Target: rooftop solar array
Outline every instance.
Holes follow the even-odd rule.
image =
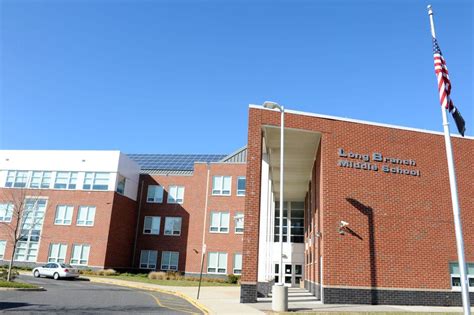
[[[194,171],[194,162],[218,162],[228,155],[208,154],[128,154],[126,155],[140,165],[142,169],[169,170],[183,170]]]

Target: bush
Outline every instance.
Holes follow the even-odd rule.
[[[113,269],[106,269],[104,270],[99,270],[97,273],[98,275],[103,276],[112,276],[117,274],[117,272]]]
[[[227,282],[233,284],[237,284],[240,279],[240,276],[238,276],[233,274],[229,274],[228,277]]]
[[[148,274],[148,278],[154,280],[162,280],[166,279],[166,273],[164,272],[151,272]]]
[[[0,280],[6,281],[7,279],[8,273],[8,269],[0,269]],[[14,270],[12,270],[11,275],[11,280],[13,280],[19,275],[18,271]]]

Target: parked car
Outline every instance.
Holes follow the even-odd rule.
[[[61,278],[76,278],[80,276],[78,269],[71,266],[71,265],[63,263],[49,263],[47,264],[33,269],[33,273],[34,277],[38,277],[42,276],[51,277],[57,280]]]

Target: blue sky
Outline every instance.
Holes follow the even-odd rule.
[[[119,1],[105,0],[41,1],[1,0],[0,129],[0,149],[118,149],[128,153],[229,153],[246,144],[248,104],[260,104],[266,100],[273,100],[291,109],[432,130],[442,131],[440,109],[433,67],[432,48],[426,5],[431,2],[414,0],[386,1],[180,1]],[[467,122],[467,135],[474,136],[473,89],[473,4],[469,1],[446,1],[433,1],[438,39],[449,68],[453,85],[452,98]]]

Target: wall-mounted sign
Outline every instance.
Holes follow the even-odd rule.
[[[363,154],[350,151],[345,151],[342,147],[337,150],[338,155],[341,159],[338,160],[338,166],[348,168],[358,169],[377,172],[380,170],[385,173],[390,174],[397,174],[415,176],[420,176],[420,170],[411,168],[417,165],[415,160],[411,159],[403,159],[396,157],[385,156],[381,153],[377,152],[373,152],[372,154]]]

